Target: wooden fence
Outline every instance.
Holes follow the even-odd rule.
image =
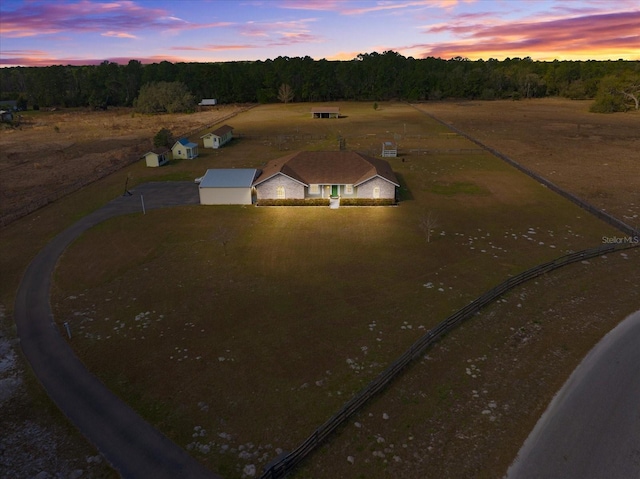
[[[453,126],[422,110],[417,110],[426,115],[486,150],[534,179],[551,190],[571,201],[590,213],[626,234],[630,236],[636,236],[640,235],[640,229],[627,224],[619,219],[587,202],[575,195],[561,188],[542,176],[496,150],[484,144],[478,140]]]
[[[120,163],[108,166],[101,167],[91,175],[80,178],[72,183],[65,186],[50,193],[4,213],[0,217],[0,228],[4,227],[15,221],[68,195],[78,190],[112,174],[140,160],[140,154],[131,157]],[[237,111],[216,120],[214,123],[190,132],[179,135],[178,137],[188,137],[196,135],[201,132],[208,129],[256,106],[255,104],[250,104]],[[148,142],[140,142],[138,151],[143,152]]]
[[[428,348],[450,331],[513,288],[563,266],[605,254],[635,247],[640,247],[640,243],[631,238],[630,242],[621,244],[607,244],[594,248],[565,255],[549,262],[537,266],[510,278],[487,292],[437,325],[420,338],[397,359],[343,406],[341,410],[320,426],[295,449],[267,466],[259,479],[278,479],[284,477],[296,467],[338,428],[348,419],[364,406],[367,401],[384,389],[413,361],[423,356]]]

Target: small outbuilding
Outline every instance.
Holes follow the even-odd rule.
[[[219,148],[230,141],[233,137],[233,127],[226,124],[213,131],[202,136],[203,142],[205,148],[212,148],[216,149]]]
[[[382,149],[381,156],[384,157],[397,157],[397,145],[395,142],[391,141],[384,141],[382,144]]]
[[[4,110],[0,110],[0,121],[6,122],[10,122],[13,121],[13,113],[12,111]]]
[[[168,163],[168,148],[154,148],[141,157],[145,159],[147,167],[159,167],[167,163]]]
[[[253,192],[253,183],[259,172],[255,169],[208,169],[200,181],[199,188],[200,203],[204,205],[221,205],[225,204],[244,205],[248,205],[252,204]]]
[[[192,159],[198,157],[198,145],[194,143],[190,142],[185,138],[181,138],[173,145],[171,149],[174,159],[178,158],[181,159]]]
[[[340,107],[322,106],[317,107],[312,107],[311,112],[312,118],[339,118],[340,113],[339,108]]]
[[[202,99],[201,102],[198,103],[199,106],[214,106],[217,104],[217,100],[215,99]]]

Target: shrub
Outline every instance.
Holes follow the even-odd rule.
[[[369,198],[341,198],[340,203],[341,206],[388,206],[396,204],[394,199],[388,198],[381,198],[377,199]]]
[[[317,198],[313,198],[311,199],[261,199],[257,201],[257,206],[329,206],[329,199]]]

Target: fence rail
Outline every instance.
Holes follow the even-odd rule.
[[[79,179],[42,197],[33,200],[28,203],[4,212],[0,217],[0,229],[19,219],[40,209],[78,190],[110,175],[140,160],[140,154],[136,154],[119,163],[108,166],[101,167],[92,174]],[[256,106],[255,104],[251,104],[221,118],[216,119],[214,123],[190,132],[179,135],[179,137],[185,136],[189,137],[195,135],[204,130],[208,129]],[[142,153],[147,144],[146,142],[141,142],[136,147]]]
[[[442,336],[452,330],[511,289],[539,276],[569,264],[610,253],[640,246],[637,241],[619,244],[607,244],[597,247],[568,254],[527,270],[499,284],[447,318],[425,334],[350,400],[333,416],[320,426],[297,447],[277,462],[269,464],[259,479],[276,479],[283,478],[295,468],[339,427],[368,402],[368,400],[385,388],[412,362],[422,356],[428,348],[438,341]]]
[[[640,229],[627,224],[621,220],[587,202],[575,195],[563,189],[539,174],[515,161],[497,150],[486,145],[477,139],[423,110],[416,108],[419,111],[458,134],[491,153],[534,179],[551,190],[564,197],[605,222],[618,229],[627,235],[632,236],[636,236],[640,235]]]

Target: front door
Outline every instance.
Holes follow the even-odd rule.
[[[338,185],[332,185],[331,188],[331,196],[336,197],[338,196]]]

